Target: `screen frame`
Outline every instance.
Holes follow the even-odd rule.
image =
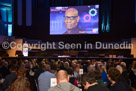
[[[101,19],[101,13],[100,15],[101,11],[101,5],[97,3],[98,4],[85,5],[81,5],[84,6],[88,6],[95,5],[99,5],[98,12],[98,33],[96,34],[51,34],[50,31],[50,20],[51,16],[50,18],[51,12],[51,8],[53,7],[49,7],[50,14],[49,15],[49,36],[70,36],[74,35],[75,36],[79,36],[83,35],[84,36],[89,36],[87,35],[92,36],[100,35],[101,33],[101,27],[100,29],[101,23],[100,25]],[[55,7],[78,7],[76,6],[52,6]],[[79,7],[80,7],[80,6],[79,5]]]

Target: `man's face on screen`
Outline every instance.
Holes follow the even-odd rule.
[[[64,18],[65,25],[67,29],[71,29],[75,28],[78,24],[79,20],[78,11],[72,8],[68,9],[65,13],[65,20]]]

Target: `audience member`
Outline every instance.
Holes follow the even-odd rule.
[[[69,82],[74,85],[77,86],[78,85],[77,82],[76,78],[74,76],[73,69],[74,68],[70,67],[66,69],[68,70],[67,71],[69,76]]]
[[[25,78],[26,73],[26,69],[24,68],[20,68],[17,73],[17,78],[11,85],[8,90],[9,91],[31,91],[30,87],[30,83],[26,77]]]
[[[16,74],[17,67],[14,65],[13,64],[10,68],[10,72],[12,72],[8,75],[7,75],[3,83],[2,82],[2,87],[0,87],[4,90],[8,89],[11,84],[15,81],[17,77]]]
[[[40,75],[38,79],[38,83],[40,91],[47,91],[50,87],[50,80],[51,78],[55,78],[55,75],[49,71],[51,70],[50,65],[46,64],[48,65],[43,66],[45,67],[44,70],[46,70],[42,73]]]
[[[82,82],[85,90],[90,91],[109,91],[109,89],[104,86],[98,84],[95,77],[95,72],[94,71],[90,71],[88,74],[83,77],[83,81]]]
[[[119,71],[120,70],[118,70],[115,68],[110,68],[108,71],[108,77],[110,82],[112,83],[111,86],[110,90],[113,91],[132,91],[128,84],[119,80],[121,75]]]
[[[54,87],[49,89],[48,91],[80,91],[80,89],[70,83],[69,82],[69,78],[67,72],[63,70],[60,70],[57,74],[56,79],[57,77],[57,85]]]

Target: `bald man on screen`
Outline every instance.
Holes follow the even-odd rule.
[[[65,26],[67,29],[67,31],[63,34],[86,34],[86,31],[81,30],[78,26],[78,23],[80,18],[78,14],[78,10],[74,8],[70,8],[66,10],[65,14],[64,23],[65,21]]]

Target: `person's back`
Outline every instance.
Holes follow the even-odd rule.
[[[70,77],[69,80],[70,83],[76,86],[78,85],[77,81],[75,77]]]
[[[55,87],[49,89],[48,91],[79,91],[81,90],[72,84],[68,82],[64,82],[62,83],[57,84]]]
[[[16,73],[16,69],[17,69],[15,65],[12,65],[10,69],[11,73],[8,75],[6,77],[2,85],[2,89],[4,90],[8,89],[8,88],[16,79],[17,78]]]
[[[24,76],[26,76],[26,69],[24,67],[20,67],[17,72],[17,79],[12,83],[8,89],[8,91],[31,91],[30,87],[30,83],[28,79]]]
[[[128,82],[120,81],[120,75],[121,77],[120,71],[115,68],[111,67],[108,71],[108,73],[109,77],[108,75],[109,80],[111,83],[112,84],[110,88],[111,91],[132,91],[128,84],[126,83]]]
[[[73,72],[73,68],[72,67],[68,67],[67,70],[67,72],[69,76],[69,82],[74,85],[77,86],[78,84],[76,78],[74,76]]]
[[[96,85],[90,86],[87,91],[110,91],[107,87],[97,84]]]
[[[50,80],[51,78],[55,78],[55,75],[48,71],[46,71],[42,73],[41,73],[38,79],[38,83],[40,91],[47,91],[50,87]],[[46,67],[46,70],[49,68],[50,71],[50,66],[48,65],[46,65],[45,69]]]
[[[45,71],[41,68],[40,68],[38,69],[37,69],[34,75],[34,77],[38,83],[38,77],[41,76],[39,75]]]
[[[8,90],[9,91],[31,91],[30,86],[30,84],[27,78],[25,77],[20,77],[16,79],[14,83],[13,81],[13,85],[12,83]]]
[[[15,81],[17,77],[16,78],[16,73],[14,72],[6,76],[4,83],[2,85],[2,89],[4,90],[8,88],[11,83]]]
[[[79,91],[81,90],[69,82],[69,78],[67,72],[63,70],[61,70],[57,73],[57,77],[56,75],[57,80],[55,81],[57,81],[57,85],[56,86],[49,89],[47,90],[50,91]]]
[[[0,68],[0,72],[3,78],[5,78],[8,74],[9,76],[10,72],[7,67],[3,66]]]
[[[102,78],[103,82],[108,83],[109,83],[107,75],[105,71],[104,71],[100,74],[102,74]]]
[[[90,72],[83,76],[82,83],[84,87],[85,90],[90,91],[110,91],[108,88],[99,84],[98,85],[96,78],[97,80],[96,73],[95,71],[90,71]]]
[[[128,84],[125,82],[117,82],[112,86],[111,86],[110,90],[113,91],[132,91]]]

